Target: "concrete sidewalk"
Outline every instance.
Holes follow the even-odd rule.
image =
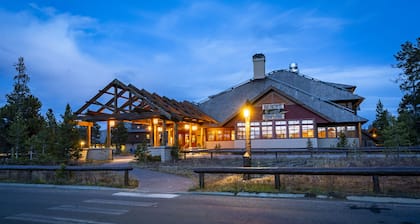
[[[194,184],[193,181],[189,178],[179,176],[170,174],[153,171],[147,169],[135,168],[129,174],[139,180],[139,185],[137,190],[141,192],[158,193],[167,193],[186,192],[195,185]],[[133,156],[116,156],[112,162],[111,160],[111,164],[127,164],[135,160]]]

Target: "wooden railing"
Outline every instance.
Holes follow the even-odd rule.
[[[279,190],[281,186],[280,179],[280,175],[328,175],[351,176],[372,176],[373,186],[373,192],[378,193],[382,190],[380,190],[379,176],[420,176],[420,167],[375,167],[371,168],[363,167],[341,168],[313,168],[279,167],[211,167],[207,168],[197,168],[193,169],[194,172],[199,174],[199,188],[205,188],[205,174],[261,174],[274,175],[275,188]]]
[[[0,165],[0,171],[20,171],[28,173],[28,181],[32,181],[32,173],[35,171],[55,171],[53,172],[62,171],[64,172],[81,171],[124,171],[124,186],[129,186],[129,171],[133,170],[133,167],[129,166],[51,166],[29,165]]]
[[[391,154],[397,155],[397,156],[405,154],[416,154],[420,153],[420,147],[408,147],[390,148],[376,147],[374,148],[308,148],[292,148],[288,149],[284,148],[252,148],[251,151],[254,154],[273,154],[277,159],[279,155],[286,155],[284,154],[295,155],[308,155],[313,156],[317,155],[334,154],[343,154],[349,156],[355,154],[382,154],[386,155]],[[202,153],[209,154],[212,160],[216,154],[224,154],[243,155],[245,151],[244,149],[225,148],[223,149],[184,149],[179,152],[183,154],[184,159],[187,159],[187,154],[197,154]]]

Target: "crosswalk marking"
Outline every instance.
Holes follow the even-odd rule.
[[[88,207],[84,206],[66,205],[61,205],[59,206],[48,208],[50,210],[58,210],[75,212],[90,213],[104,214],[115,215],[120,215],[124,214],[128,212],[128,210],[122,209],[118,209],[100,208]]]
[[[133,197],[150,198],[154,198],[169,199],[178,197],[180,195],[174,194],[170,194],[148,193],[130,192],[120,192],[112,194],[114,196],[124,196]]]
[[[17,215],[5,217],[5,219],[23,221],[27,221],[39,223],[52,224],[112,224],[114,223],[104,222],[99,222],[90,220],[80,219],[68,218],[52,216],[47,216],[34,214],[26,213],[22,213]]]
[[[88,203],[106,204],[117,205],[131,206],[142,207],[157,207],[157,203],[153,202],[145,202],[131,201],[113,200],[94,199],[89,199],[91,200],[86,200],[83,202]]]

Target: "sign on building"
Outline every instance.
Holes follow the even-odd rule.
[[[276,104],[262,104],[263,120],[277,120],[284,119],[286,111],[284,109],[284,103],[280,103]]]

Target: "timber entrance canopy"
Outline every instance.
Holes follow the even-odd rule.
[[[217,123],[214,119],[202,112],[197,106],[192,103],[187,101],[179,102],[175,100],[160,96],[155,93],[151,93],[141,88],[141,90],[130,84],[128,86],[116,79],[115,79],[104,88],[96,95],[85,103],[80,109],[75,112],[78,120],[90,122],[115,120],[126,121],[132,121],[156,118],[178,122],[188,122],[201,124],[206,123]]]

